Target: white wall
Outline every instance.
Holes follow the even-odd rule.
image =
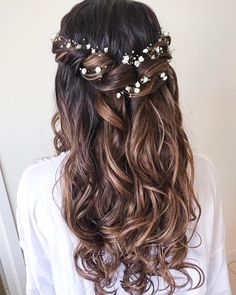
[[[211,158],[217,169],[221,182],[221,191],[225,216],[227,240],[226,244],[228,253],[236,250],[236,225],[235,206],[236,188],[235,184],[236,166],[236,116],[234,116],[236,105],[236,85],[235,81],[236,63],[234,56],[236,49],[236,21],[235,17],[236,5],[236,0],[170,0],[161,1],[153,0],[147,0],[143,1],[154,8],[164,29],[171,33],[174,60],[171,64],[175,67],[179,80],[181,101],[186,129],[191,139],[193,148]],[[52,154],[53,148],[52,141],[53,137],[50,125],[54,102],[53,96],[54,78],[56,66],[51,50],[50,36],[58,31],[61,18],[76,2],[69,0],[65,1],[59,0],[42,1],[28,0],[0,0],[0,34],[1,38],[0,93],[0,160],[14,213],[15,207],[16,192],[19,178],[25,166],[35,158]]]

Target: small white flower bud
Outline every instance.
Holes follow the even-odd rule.
[[[137,67],[139,67],[140,63],[141,62],[137,60],[137,61],[134,62],[134,65]]]
[[[121,93],[119,92],[117,92],[116,97],[119,99],[121,97]]]
[[[140,56],[138,60],[141,62],[145,61],[144,60],[143,56]]]
[[[82,68],[81,72],[83,75],[87,73],[87,69],[86,68]]]
[[[129,62],[129,57],[130,56],[127,55],[123,56],[122,64],[123,63],[124,64],[128,64]]]
[[[130,86],[126,86],[125,89],[126,91],[130,92],[131,88]]]
[[[101,67],[99,66],[98,65],[95,69],[96,74],[97,73],[101,72]]]

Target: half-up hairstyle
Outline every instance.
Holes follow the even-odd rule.
[[[95,48],[109,48],[109,53],[97,55],[86,49],[77,50],[61,46],[60,41],[54,42],[52,49],[58,63],[58,67],[55,80],[55,90],[57,110],[51,122],[55,135],[54,143],[57,154],[70,151],[60,174],[63,180],[62,193],[62,214],[68,226],[79,241],[74,251],[74,264],[79,276],[94,282],[95,293],[99,295],[108,294],[107,290],[114,281],[121,262],[124,267],[123,278],[120,282],[124,290],[130,294],[142,295],[152,287],[153,295],[156,291],[151,276],[161,276],[169,287],[169,294],[173,294],[177,287],[181,288],[191,282],[191,289],[199,288],[205,281],[204,273],[200,267],[184,260],[188,255],[189,242],[194,233],[201,214],[201,208],[193,190],[194,174],[194,158],[187,136],[183,128],[181,112],[179,106],[179,94],[176,74],[169,61],[172,57],[167,52],[156,59],[147,58],[137,67],[121,63],[124,53],[130,54],[133,50],[139,54],[149,44],[155,44],[161,35],[161,28],[154,12],[146,5],[140,2],[127,0],[84,0],[72,8],[62,19],[59,35],[79,43],[84,38]],[[140,92],[130,95],[124,94],[118,100],[115,93],[145,76],[152,79],[142,87]],[[169,269],[181,272],[188,279],[185,284],[177,285]],[[193,287],[193,280],[186,269],[193,268],[199,275],[199,283]],[[196,221],[192,236],[188,239],[187,231],[191,221]],[[157,78],[159,73],[164,71],[169,78],[164,81]],[[98,65],[102,68],[100,72],[93,72]],[[82,75],[79,68],[89,69]],[[79,264],[81,260],[83,268]]]

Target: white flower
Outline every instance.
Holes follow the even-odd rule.
[[[90,49],[91,45],[89,44],[87,44],[86,47],[88,49]]]
[[[148,53],[148,48],[145,48],[143,51],[143,53]]]
[[[139,88],[141,86],[138,80],[135,84],[135,87]]]
[[[134,63],[135,66],[138,67],[139,67],[140,63],[140,61],[136,60]]]
[[[86,68],[82,68],[81,72],[83,75],[87,73],[87,69]]]
[[[119,92],[117,92],[116,97],[119,98],[121,97],[121,93]]]
[[[98,65],[95,69],[96,74],[97,73],[101,72],[101,67],[99,66]]]
[[[105,47],[104,50],[105,53],[109,52],[108,51],[108,47]]]
[[[71,47],[71,43],[69,43],[71,42],[67,43],[66,47],[69,48]]]
[[[134,92],[137,93],[141,92],[140,91],[140,88],[134,88]]]
[[[123,56],[122,64],[123,63],[124,64],[128,64],[129,62],[129,57],[130,56],[127,55]]]
[[[141,56],[137,59],[141,62],[145,61],[144,60],[143,56]]]
[[[93,53],[93,55],[96,51],[96,49],[92,48],[91,53]]]
[[[154,48],[157,53],[161,52],[160,51],[160,47],[159,46]]]
[[[78,49],[82,48],[82,45],[80,44],[79,43],[76,47],[76,49]]]
[[[143,83],[145,83],[149,81],[149,78],[146,76],[144,76],[143,79]]]
[[[164,81],[167,80],[168,77],[167,76],[165,72],[162,72],[160,75],[160,76]]]
[[[126,91],[130,92],[131,88],[130,86],[126,86],[125,89]]]
[[[163,79],[164,81],[167,80],[168,77],[166,75]]]

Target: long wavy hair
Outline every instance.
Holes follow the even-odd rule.
[[[124,265],[123,278],[120,282],[124,290],[131,294],[141,295],[152,287],[152,295],[157,292],[151,278],[161,276],[169,287],[169,294],[173,294],[177,286],[181,288],[191,282],[191,289],[200,288],[205,280],[204,272],[199,266],[185,261],[190,242],[201,214],[201,208],[193,190],[194,174],[194,156],[186,134],[183,128],[176,73],[170,64],[171,54],[166,52],[155,59],[146,57],[143,63],[137,68],[121,63],[124,52],[129,53],[133,50],[139,54],[150,43],[154,44],[160,38],[162,30],[155,14],[151,8],[141,2],[126,0],[84,0],[74,6],[62,19],[59,34],[79,43],[83,37],[87,39],[93,48],[110,48],[107,54],[96,55],[85,49],[62,48],[59,41],[53,43],[53,52],[58,65],[55,81],[56,111],[51,122],[55,134],[54,143],[57,154],[70,151],[60,174],[63,179],[61,212],[68,226],[77,238],[78,243],[74,250],[74,264],[79,275],[94,282],[94,290],[97,295],[108,294],[106,288],[111,287],[120,264]],[[124,94],[117,100],[116,93],[127,85],[131,85],[144,76],[150,77],[151,81],[145,84],[141,91],[130,96]],[[187,276],[187,283],[178,286],[169,269],[174,269]],[[80,75],[79,68],[84,67],[92,71],[99,64],[102,68],[102,73]],[[198,284],[192,288],[193,281],[186,268],[196,269],[200,278]],[[155,76],[164,70],[169,78],[165,81],[159,81]],[[191,221],[196,221],[191,238],[188,240],[187,231]],[[80,257],[83,269],[79,264]],[[110,293],[116,294],[116,289]]]

